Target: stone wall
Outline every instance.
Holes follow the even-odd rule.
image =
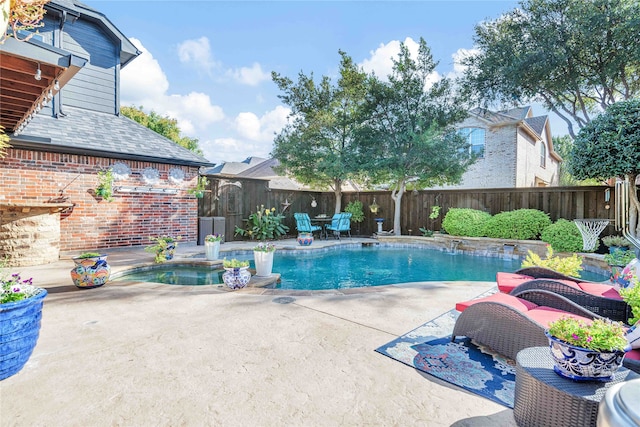
[[[23,266],[47,264],[58,260],[60,249],[60,210],[54,207],[36,206],[10,206],[0,204],[0,258],[9,266]]]
[[[8,149],[5,158],[0,159],[0,204],[8,205],[13,204],[25,205],[43,203],[68,203],[72,207],[53,217],[59,220],[59,250],[81,252],[106,248],[149,244],[149,236],[166,235],[180,235],[185,242],[197,240],[197,199],[186,191],[195,186],[198,170],[194,167],[113,159],[101,157],[42,152],[22,149]],[[116,163],[124,164],[130,171],[127,177],[115,182],[114,186],[124,186],[136,191],[127,193],[115,191],[113,202],[107,202],[95,194],[95,189],[98,184],[97,172],[111,167]],[[150,169],[157,173],[157,180],[151,184],[144,180],[143,172]],[[5,241],[4,247],[13,248],[21,244]],[[173,178],[178,175],[184,176],[180,181]]]

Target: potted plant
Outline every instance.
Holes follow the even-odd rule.
[[[242,261],[235,259],[227,260],[226,257],[223,261],[223,267],[226,271],[222,274],[223,281],[230,289],[237,289],[244,288],[249,282],[252,274],[248,271],[249,261]]]
[[[18,272],[10,275],[6,274],[0,274],[0,325],[3,325],[0,329],[0,380],[10,377],[20,371],[27,362],[35,347],[39,335],[42,313],[43,302],[47,294],[46,290],[32,285],[32,279],[23,280]]]
[[[225,235],[217,234],[211,234],[206,236],[205,237],[205,248],[206,252],[205,252],[207,260],[217,260],[219,257],[220,245]]]
[[[197,198],[203,198],[207,187],[209,183],[208,179],[204,176],[199,176],[197,179],[196,185],[195,187],[188,190],[187,191],[188,193],[193,195]]]
[[[111,202],[113,199],[113,185],[114,179],[112,170],[110,168],[104,170],[98,171],[98,185],[95,190],[96,197],[97,196],[108,202]]]
[[[256,276],[261,277],[269,277],[272,273],[274,255],[276,247],[273,243],[267,242],[262,242],[253,248],[254,252],[254,259],[256,271]]]
[[[630,250],[617,250],[612,253],[604,254],[604,259],[610,267],[611,272],[610,277],[610,281],[615,284],[618,284],[624,287],[628,285],[628,281],[623,278],[622,272],[626,265],[635,259],[635,253]]]
[[[640,280],[634,276],[632,280],[635,282],[633,286],[628,286],[630,287],[620,289],[619,292],[623,299],[627,304],[630,308],[631,314],[627,322],[630,325],[636,325],[640,320]]]
[[[152,237],[148,238],[155,243],[146,247],[145,246],[145,251],[155,254],[154,262],[158,263],[162,263],[168,260],[173,259],[175,251],[179,240],[181,240],[181,236],[174,237],[172,236],[164,235],[162,236]]]
[[[622,364],[625,353],[631,348],[625,336],[625,331],[622,323],[606,320],[596,319],[589,323],[570,317],[565,316],[549,325],[549,329],[545,332],[549,340],[551,353],[555,363],[554,371],[561,376],[578,381],[607,381],[612,379],[614,374]]]
[[[105,284],[109,279],[111,269],[107,262],[107,255],[102,254],[95,252],[86,252],[77,257],[72,258],[76,266],[71,271],[71,277],[75,286],[79,288],[86,289],[99,287]]]
[[[609,248],[609,253],[613,254],[616,251],[629,249],[631,246],[631,244],[624,236],[610,235],[602,238],[602,243]]]
[[[285,217],[281,214],[277,214],[275,208],[266,208],[262,204],[256,212],[250,214],[245,228],[236,226],[235,231],[235,235],[248,236],[252,239],[261,240],[276,239],[285,234],[290,228],[282,223]]]

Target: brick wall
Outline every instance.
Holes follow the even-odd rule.
[[[475,127],[485,129],[485,148],[483,157],[479,159],[467,169],[459,185],[447,185],[435,187],[433,189],[463,189],[486,188],[512,188],[516,186],[516,131],[514,126],[490,127],[485,122],[471,116],[456,126],[458,128]]]
[[[75,204],[72,210],[60,214],[60,251],[81,251],[85,250],[149,244],[149,236],[166,234],[182,236],[184,242],[195,241],[197,237],[197,199],[185,191],[195,185],[197,177],[197,168],[156,163],[131,161],[89,156],[52,153],[18,149],[8,149],[5,158],[0,159],[0,203],[48,202],[65,200]],[[94,190],[98,183],[97,171],[111,167],[116,162],[125,163],[132,171],[127,179],[115,182],[114,186],[150,186],[142,180],[141,171],[148,167],[156,168],[160,174],[160,181],[152,186],[156,188],[178,189],[178,194],[126,193],[114,192],[114,200],[109,203],[96,196]],[[168,173],[173,167],[184,172],[184,180],[178,184],[168,180]]]

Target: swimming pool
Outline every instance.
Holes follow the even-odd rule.
[[[346,246],[313,250],[286,250],[278,251],[274,259],[273,271],[281,274],[281,283],[275,286],[280,289],[313,290],[324,290],[354,288],[423,281],[495,281],[495,274],[499,271],[514,271],[520,268],[521,260],[482,257],[462,254],[452,254],[420,247],[402,247],[386,245],[375,246]],[[116,280],[132,280],[182,285],[205,285],[222,283],[221,275],[224,270],[213,270],[209,267],[182,267],[163,265],[147,271],[140,271],[122,276]],[[593,281],[604,281],[606,277],[590,272],[581,272],[582,279]],[[226,256],[252,260],[252,252],[241,252]]]

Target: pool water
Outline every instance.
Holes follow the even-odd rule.
[[[317,250],[277,251],[274,260],[273,271],[281,274],[281,282],[276,288],[283,289],[310,290],[323,290],[353,288],[423,281],[495,281],[495,274],[499,271],[514,271],[520,268],[521,261],[518,260],[445,253],[437,250],[415,247],[369,246],[355,246]],[[149,270],[132,273],[122,276],[116,280],[130,280],[161,283],[176,285],[200,285],[221,284],[223,270],[206,267],[184,267],[165,265]],[[590,281],[605,281],[606,277],[594,273],[582,271],[581,278]],[[233,254],[235,258],[252,260],[252,253],[248,252],[243,254]]]

